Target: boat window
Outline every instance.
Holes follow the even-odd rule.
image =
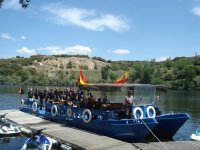
[[[136,100],[135,99],[136,103],[137,104],[151,104],[154,100],[155,96],[156,88],[155,86],[150,86],[151,85],[147,86],[135,86],[134,89],[134,96]]]

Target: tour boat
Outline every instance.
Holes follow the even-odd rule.
[[[92,85],[87,85],[81,88],[91,89],[95,87],[95,90],[105,90],[108,86],[110,90],[115,87],[116,91],[123,91],[131,90],[134,94],[135,100],[131,110],[132,110],[130,117],[126,119],[124,107],[122,102],[117,102],[108,104],[103,107],[102,106],[98,108],[94,107],[90,108],[82,107],[78,104],[70,106],[66,104],[62,101],[61,102],[47,101],[45,104],[45,109],[40,111],[38,109],[38,102],[37,100],[27,103],[26,109],[22,109],[22,111],[34,113],[37,115],[42,116],[48,119],[74,127],[94,132],[100,134],[108,136],[125,141],[130,142],[143,142],[148,135],[156,135],[158,138],[171,139],[181,126],[189,119],[189,115],[186,113],[178,113],[162,114],[158,107],[154,105],[155,99],[156,86],[148,84],[100,84]]]

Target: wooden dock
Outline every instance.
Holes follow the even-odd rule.
[[[138,143],[129,143],[118,140],[105,136],[92,133],[74,128],[68,127],[58,123],[53,122],[22,112],[18,110],[2,110],[1,109],[0,114],[7,113],[6,118],[22,127],[25,128],[32,130],[36,129],[47,128],[42,132],[60,141],[66,143],[75,149],[101,150],[123,150],[121,149],[128,150],[200,150],[200,142],[196,141],[174,141],[164,142],[160,143],[160,142]]]

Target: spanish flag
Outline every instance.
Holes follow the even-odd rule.
[[[83,81],[82,77],[80,75],[79,82],[81,85],[88,85],[88,83]]]
[[[86,78],[82,71],[82,68],[80,68],[80,72],[79,79],[78,80],[81,85],[88,85],[87,80],[86,82]]]
[[[87,83],[86,78],[82,71],[82,68],[80,68],[80,80],[81,78],[83,82],[86,83]]]
[[[128,71],[126,72],[118,79],[114,82],[112,83],[115,84],[119,84],[123,83],[128,82],[129,78],[129,74]]]

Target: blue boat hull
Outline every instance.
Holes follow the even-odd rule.
[[[65,123],[65,124],[82,129],[93,132],[103,135],[111,137],[128,142],[141,142],[145,140],[149,133],[149,129],[152,130],[157,124],[156,120],[152,118],[144,118],[143,120],[139,119],[116,119],[114,113],[112,112],[107,112],[107,115],[106,113],[101,111],[96,110],[92,110],[93,118],[89,123],[85,123],[83,120],[83,116],[79,115],[83,112],[84,109],[80,110],[82,109],[73,108],[72,112],[76,112],[75,116],[69,118],[66,114],[62,119]],[[109,118],[113,118],[114,119],[109,119]],[[101,116],[103,117],[98,117]]]
[[[69,126],[75,127],[96,133],[104,135],[125,141],[130,142],[140,142],[144,140],[150,133],[149,128],[157,137],[161,139],[172,139],[175,134],[184,123],[189,119],[189,115],[186,113],[168,114],[158,115],[154,118],[147,118],[147,116],[144,116],[143,122],[139,119],[122,119],[116,118],[112,114],[105,111],[95,110],[91,110],[93,115],[93,119],[88,123],[84,123],[82,114],[85,109],[83,108],[72,107],[61,105],[57,105],[58,111],[58,115],[52,117],[51,110],[53,104],[47,103],[45,105],[45,110],[38,110],[33,113],[32,106],[33,102],[29,103],[29,105],[25,106],[21,110],[28,113],[34,114],[41,117],[41,116],[49,120],[60,123],[65,124]],[[73,111],[73,115],[69,117],[67,114],[67,109],[69,108]],[[146,115],[145,107],[144,109],[142,105],[142,107],[141,107]],[[100,116],[101,118],[97,118]],[[147,129],[147,125],[148,127],[149,129]]]
[[[59,112],[57,116],[52,116],[50,108],[51,108],[52,104],[47,104],[46,106],[46,110],[38,110],[35,112],[33,112],[31,107],[25,107],[20,110],[24,112],[33,114],[37,116],[43,117],[49,120],[67,125],[68,126],[74,127],[92,132],[114,138],[128,142],[140,142],[144,141],[147,136],[148,136],[150,131],[148,130],[152,130],[157,124],[156,120],[151,118],[144,118],[143,120],[137,119],[120,119],[122,120],[114,119],[109,119],[111,114],[104,114],[104,119],[94,118],[88,123],[84,122],[81,115],[82,113],[85,109],[83,108],[77,108],[62,106],[58,106],[58,112]],[[103,113],[101,112],[103,111],[95,110],[91,110],[95,117]],[[66,112],[68,108],[72,109],[73,113],[74,112],[72,116],[70,117],[67,116]]]
[[[148,128],[139,120],[132,120],[134,119],[115,121],[117,120],[100,120],[102,121],[93,120],[88,124],[85,123],[79,119],[74,119],[72,120],[66,120],[66,124],[68,125],[82,129],[96,133],[114,138],[128,142],[141,142],[145,140],[149,133],[149,129],[151,130],[158,124],[154,122],[156,121],[152,121],[152,119],[147,119],[149,120],[144,119],[144,122],[147,124]]]
[[[124,119],[118,120],[120,119],[114,119],[114,115],[111,117],[112,113],[110,113],[106,114],[103,110],[103,112],[99,110],[91,110],[93,116],[90,122],[86,123],[87,122],[84,122],[82,114],[85,109],[83,108],[75,108],[66,106],[66,107],[59,108],[59,115],[55,117],[52,116],[51,112],[46,110],[45,117],[51,120],[64,124],[68,126],[74,127],[92,132],[107,136],[121,140],[128,142],[140,142],[144,141],[147,136],[148,136],[150,131],[148,130],[152,130],[157,124],[156,120],[153,118],[144,118],[143,120],[139,119]],[[73,114],[69,117],[66,113],[68,108],[72,109]],[[113,118],[113,119],[109,119],[107,118]]]
[[[186,113],[179,113],[175,114],[166,114],[158,116],[155,117],[157,118],[155,118],[158,123],[158,124],[153,130],[153,132],[158,138],[163,139],[172,139],[175,134],[181,127],[189,118],[189,115]]]

